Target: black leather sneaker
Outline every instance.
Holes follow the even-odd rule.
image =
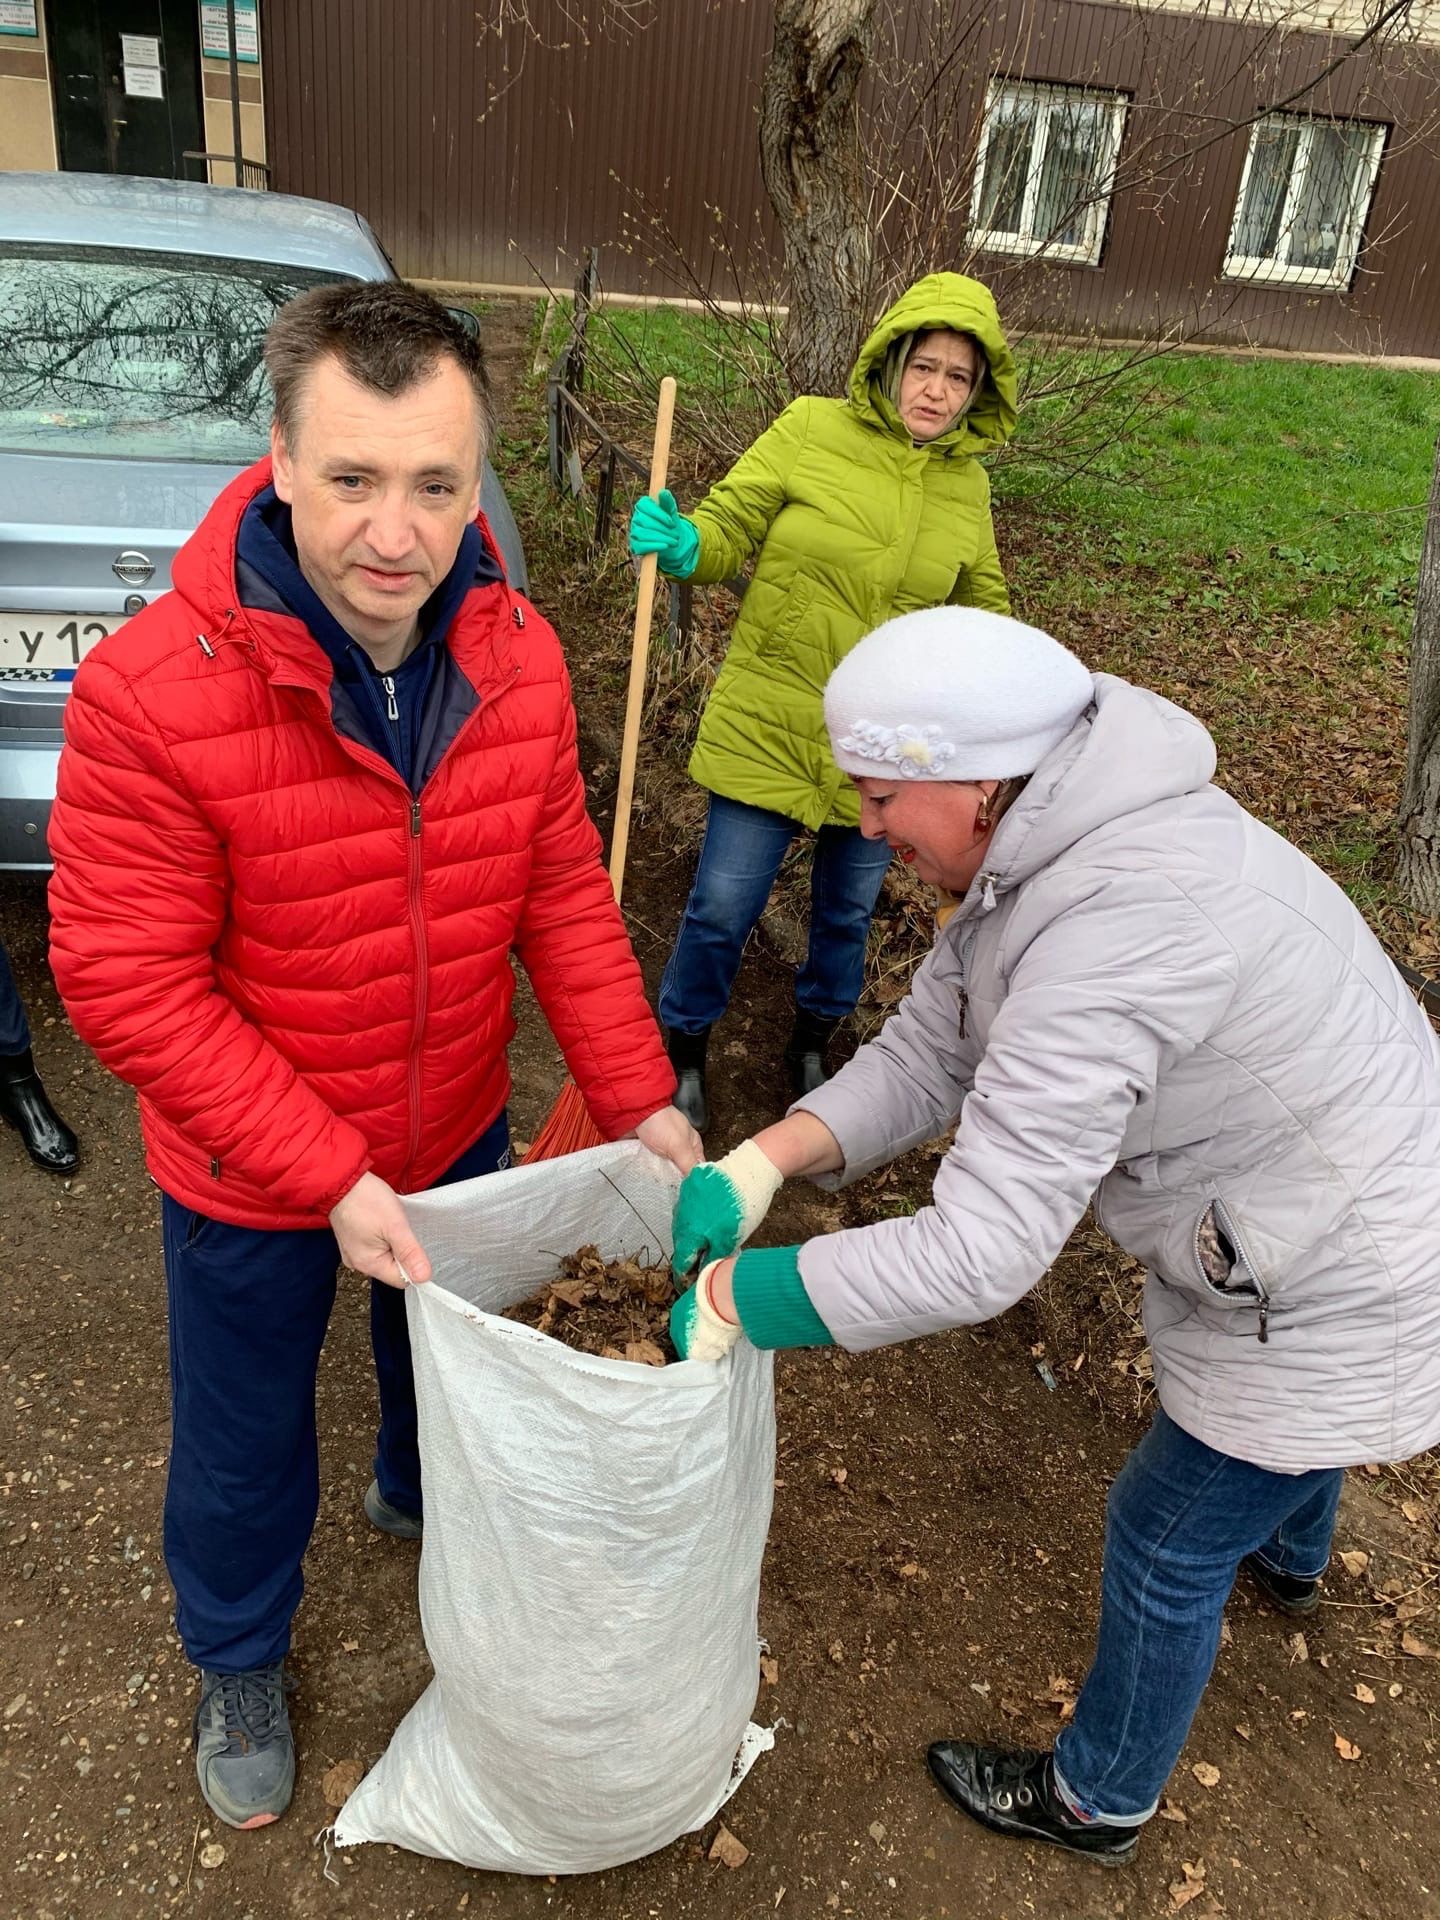
[[[1135,1857],[1139,1829],[1083,1820],[1070,1811],[1055,1785],[1052,1754],[1031,1749],[997,1749],[960,1741],[943,1741],[930,1746],[927,1758],[932,1775],[950,1800],[979,1823],[997,1833],[1053,1844],[1106,1865],[1122,1865]]]
[[[1303,1616],[1316,1610],[1320,1604],[1321,1584],[1319,1578],[1304,1580],[1271,1569],[1254,1553],[1242,1560],[1242,1566],[1265,1601],[1281,1612],[1293,1616]]]
[[[792,1100],[802,1098],[824,1084],[830,1076],[827,1055],[830,1043],[841,1022],[824,1019],[799,1011],[783,1056]]]

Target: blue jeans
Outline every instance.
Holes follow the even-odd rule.
[[[23,1053],[31,1046],[31,1037],[25,1010],[16,985],[4,944],[0,941],[0,1057],[14,1057]]]
[[[699,863],[675,946],[662,977],[658,1012],[666,1029],[692,1034],[707,1030],[725,1013],[745,944],[764,908],[785,854],[801,826],[784,815],[712,794]],[[861,992],[869,924],[891,854],[886,842],[865,840],[858,828],[823,826],[814,837],[808,955],[796,981],[796,1007],[819,1021],[838,1021],[854,1010]]]
[[[164,1516],[165,1559],[177,1596],[176,1626],[190,1662],[219,1672],[242,1672],[283,1659],[303,1587],[301,1566],[318,1511],[319,1475],[314,1383],[336,1288],[339,1249],[330,1228],[283,1231],[251,1229],[215,1221],[163,1195],[162,1218],[169,1309],[172,1443]],[[416,1404],[403,1290],[371,1282],[371,1335],[381,1404],[374,1472],[383,1498],[408,1513],[422,1511]],[[509,1164],[508,1121],[503,1113],[437,1184],[446,1186]]]
[[[1319,1577],[1327,1564],[1343,1476],[1340,1469],[1319,1469],[1295,1475],[1276,1473],[1221,1453],[1186,1434],[1162,1410],[1115,1480],[1108,1498],[1100,1627],[1096,1657],[1072,1717],[1055,1744],[1055,1766],[1061,1789],[1078,1812],[1117,1824],[1138,1825],[1155,1811],[1164,1784],[1179,1757],[1219,1649],[1223,1610],[1243,1557],[1255,1552],[1272,1570],[1302,1579]]]

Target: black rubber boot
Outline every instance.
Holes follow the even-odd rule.
[[[692,1034],[670,1029],[666,1034],[667,1051],[679,1083],[672,1102],[685,1116],[696,1131],[703,1134],[709,1120],[705,1070],[710,1028]]]
[[[794,1028],[783,1055],[789,1078],[791,1097],[796,1100],[814,1091],[830,1077],[826,1056],[829,1045],[840,1024],[839,1020],[824,1020],[802,1010],[797,1012]]]
[[[1135,1856],[1139,1829],[1083,1820],[1070,1811],[1054,1780],[1052,1754],[1030,1749],[1005,1750],[958,1741],[943,1741],[929,1747],[927,1758],[932,1775],[948,1798],[977,1822],[995,1832],[1056,1845],[1105,1865],[1125,1864]]]
[[[1254,1553],[1244,1558],[1242,1565],[1266,1602],[1288,1616],[1301,1616],[1313,1612],[1320,1605],[1320,1579],[1303,1580],[1271,1569]]]
[[[74,1172],[80,1163],[77,1137],[54,1110],[34,1066],[32,1054],[28,1048],[18,1055],[0,1056],[0,1118],[16,1128],[31,1159],[44,1170],[64,1175]]]

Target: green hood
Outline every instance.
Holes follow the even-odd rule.
[[[985,352],[989,367],[980,391],[957,426],[928,444],[945,453],[981,454],[1002,447],[1016,426],[1018,383],[1014,359],[1003,332],[993,297],[982,283],[959,274],[943,272],[921,278],[885,312],[862,347],[849,380],[849,404],[864,422],[906,439],[910,438],[896,411],[878,385],[890,344],[905,334],[942,328],[974,336]]]

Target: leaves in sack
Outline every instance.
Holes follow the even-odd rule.
[[[676,1357],[668,1333],[668,1315],[677,1293],[668,1265],[647,1266],[631,1259],[604,1261],[595,1245],[588,1245],[559,1261],[559,1276],[528,1298],[506,1309],[506,1316],[552,1336],[576,1351],[661,1368]]]

